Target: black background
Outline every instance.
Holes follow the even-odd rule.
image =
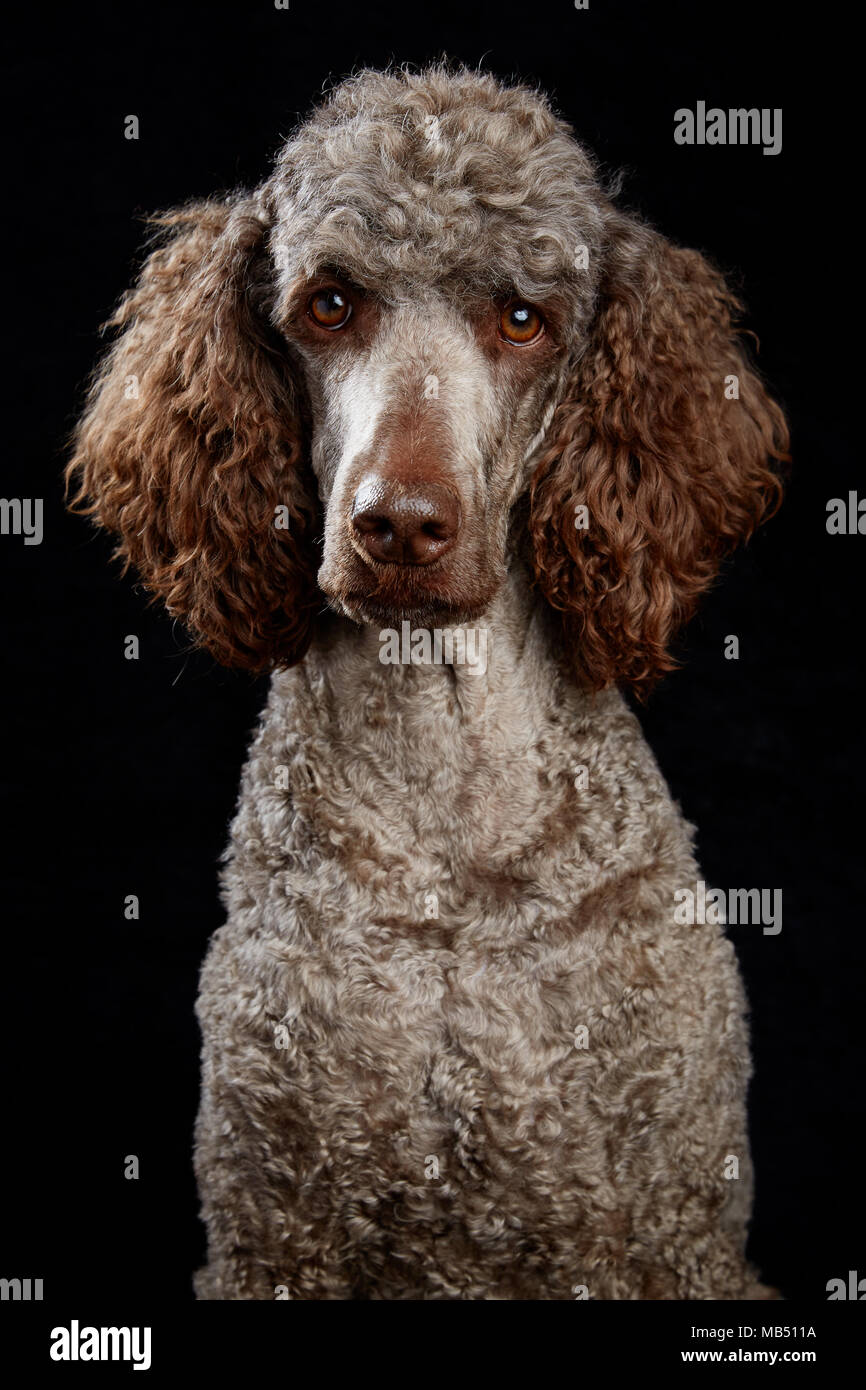
[[[760,364],[792,419],[794,465],[784,510],[732,564],[688,633],[683,665],[640,714],[673,791],[699,829],[699,856],[709,884],[783,889],[782,935],[732,927],[750,996],[756,1073],[750,1101],[758,1190],[751,1255],[786,1296],[825,1299],[828,1279],[866,1270],[859,1185],[863,1076],[860,790],[864,768],[861,693],[856,677],[866,537],[826,534],[826,501],[862,484],[852,436],[860,389],[848,329],[860,250],[849,227],[846,39],[834,8],[733,1],[724,5],[596,0],[582,13],[567,0],[520,5],[342,5],[294,0],[286,13],[268,1],[160,4],[40,8],[11,26],[4,182],[12,247],[5,264],[7,387],[3,496],[45,498],[44,544],[0,538],[4,569],[4,736],[3,1219],[1,1276],[43,1277],[47,1299],[62,1290],[186,1301],[202,1245],[190,1159],[199,1067],[193,1000],[208,936],[222,921],[216,878],[246,746],[267,686],[217,669],[110,564],[110,542],[62,510],[63,447],[100,345],[97,329],[128,282],[144,236],[141,214],[264,177],[278,145],[328,81],[358,66],[450,56],[539,83],[609,170],[626,170],[624,200],[677,242],[704,249],[743,290],[761,346]],[[702,98],[709,105],[784,108],[783,153],[771,158],[754,147],[677,147],[673,112]],[[125,895],[140,896],[141,921],[124,920]],[[124,660],[124,636],[140,636],[141,660]],[[739,635],[740,661],[723,659],[724,637]],[[140,1156],[140,1181],[123,1179],[127,1154]],[[140,140],[124,139],[124,116],[139,115]]]

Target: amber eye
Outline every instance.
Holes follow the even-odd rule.
[[[544,324],[541,314],[531,305],[521,300],[513,300],[501,311],[499,323],[501,336],[509,342],[520,345],[527,344],[535,340],[542,332]]]
[[[337,288],[331,287],[317,291],[311,298],[308,305],[309,316],[321,327],[331,330],[342,328],[348,322],[352,308],[351,303],[347,296]]]

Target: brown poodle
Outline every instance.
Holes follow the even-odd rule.
[[[419,73],[365,71],[342,84],[285,145],[272,176],[255,192],[190,206],[159,220],[167,231],[112,321],[123,330],[95,379],[70,468],[77,503],[120,537],[119,553],[221,663],[276,674],[244,777],[223,882],[229,921],[214,937],[202,974],[203,1088],[195,1161],[211,1245],[196,1290],[208,1298],[543,1299],[729,1299],[770,1296],[743,1257],[752,1186],[744,1107],[749,1063],[744,1001],[733,951],[719,921],[684,925],[676,903],[699,878],[686,825],[616,685],[644,694],[672,664],[669,640],[717,574],[721,557],[777,506],[785,421],[742,351],[733,322],[739,307],[714,268],[612,205],[587,154],[537,93],[442,65]]]

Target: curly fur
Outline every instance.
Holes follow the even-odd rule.
[[[678,926],[673,893],[698,879],[686,826],[616,685],[644,694],[671,664],[670,643],[732,547],[778,506],[786,427],[736,336],[737,303],[714,268],[615,207],[587,154],[538,93],[443,64],[423,71],[362,72],[341,85],[284,146],[271,177],[257,191],[190,206],[161,219],[162,239],[112,321],[121,332],[92,384],[69,469],[75,504],[119,536],[119,554],[221,662],[250,669],[278,668],[245,771],[223,879],[228,922],[214,937],[202,975],[203,1085],[195,1157],[210,1250],[196,1290],[211,1298],[572,1298],[731,1298],[771,1296],[743,1257],[752,1186],[744,1108],[749,1062],[744,1000],[732,949],[719,926]],[[352,498],[371,467],[405,485],[427,479],[454,498],[462,529],[451,553],[425,570],[377,563],[351,536]],[[484,624],[492,636],[488,669],[381,665],[376,626],[401,620]],[[322,279],[342,285],[356,308],[349,332],[327,337],[304,310]],[[546,330],[529,349],[505,345],[495,327],[501,305],[515,295],[540,307]]]
[[[265,227],[250,200],[239,199],[228,205],[196,205],[156,220],[175,237],[149,257],[137,288],[125,297],[109,324],[127,330],[109,353],[91,389],[91,407],[80,426],[72,469],[80,471],[78,501],[106,527],[121,536],[120,555],[146,578],[147,586],[193,629],[219,661],[256,670],[304,655],[315,607],[310,537],[317,512],[314,494],[301,471],[295,388],[266,325],[254,311],[251,287]],[[293,525],[290,545],[273,525],[275,506],[289,505]],[[286,595],[298,595],[290,607]]]
[[[615,236],[595,330],[562,401],[532,482],[530,529],[536,544],[535,570],[546,598],[563,615],[563,640],[577,654],[586,682],[596,689],[618,680],[642,696],[673,663],[668,650],[674,633],[693,613],[699,598],[716,576],[721,557],[779,507],[782,486],[770,462],[785,460],[787,437],[783,415],[745,361],[731,321],[741,307],[722,280],[698,253],[673,247],[631,223]],[[583,537],[571,523],[578,504],[586,504],[594,523],[590,537]],[[719,383],[736,377],[740,409],[732,411]]]

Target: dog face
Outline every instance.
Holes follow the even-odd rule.
[[[589,162],[572,138],[537,104],[529,111],[499,88],[454,79],[443,84],[435,113],[424,93],[384,79],[377,84],[348,84],[285,148],[265,194],[271,226],[270,253],[279,275],[274,321],[298,363],[310,404],[312,465],[324,511],[324,550],[317,583],[336,608],[359,621],[469,619],[483,612],[504,577],[510,508],[527,486],[530,460],[549,422],[579,330],[589,320],[596,279],[586,264],[589,244],[598,246],[602,217]],[[540,149],[555,160],[550,179],[532,194]],[[485,90],[499,110],[478,99]]]
[[[123,332],[95,379],[70,466],[78,503],[120,536],[120,552],[222,662],[259,669],[300,659],[324,602],[356,622],[471,620],[485,611],[516,555],[533,570],[540,595],[559,613],[563,650],[590,687],[618,680],[642,692],[669,665],[668,642],[715,574],[721,554],[775,506],[780,491],[771,460],[785,457],[785,423],[741,351],[731,320],[737,306],[717,274],[696,253],[678,250],[609,201],[585,152],[539,96],[474,73],[436,67],[419,74],[366,72],[341,85],[285,146],[270,179],[255,194],[189,207],[160,220],[169,231],[114,317]]]
[[[434,286],[385,299],[364,287],[362,274],[349,279],[326,273],[294,284],[281,312],[279,324],[302,363],[311,406],[311,462],[324,508],[324,544],[317,584],[336,608],[357,621],[390,621],[397,615],[421,622],[443,617],[460,622],[483,613],[504,577],[510,507],[526,486],[528,465],[549,420],[562,375],[570,321],[553,299],[537,306],[514,296],[495,298],[460,287]]]

